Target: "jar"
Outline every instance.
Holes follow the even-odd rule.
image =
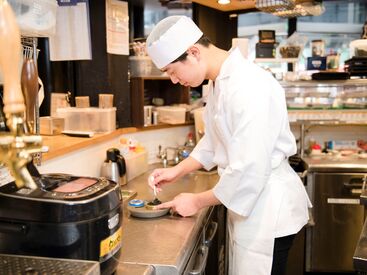
[[[313,40],[311,41],[312,57],[319,56],[325,56],[325,42],[322,40]]]

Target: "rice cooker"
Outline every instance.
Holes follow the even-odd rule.
[[[33,177],[39,188],[33,190],[25,188],[18,189],[13,181],[0,187],[0,253],[88,260],[99,261],[102,274],[112,274],[116,268],[121,246],[122,224],[122,209],[121,204],[122,200],[119,185],[104,178],[79,177],[65,174],[46,174]]]

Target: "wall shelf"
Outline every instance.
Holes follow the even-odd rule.
[[[257,58],[253,61],[256,63],[294,63],[298,62],[298,58]]]
[[[164,101],[164,105],[178,104],[180,103],[189,104],[189,94],[190,88],[183,86],[179,84],[173,84],[168,76],[143,76],[139,77],[133,77],[130,79],[131,103],[131,109],[132,125],[136,127],[144,127],[144,106],[148,105],[152,105],[152,98],[162,98]]]

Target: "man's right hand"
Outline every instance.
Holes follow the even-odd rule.
[[[179,177],[179,170],[177,166],[174,167],[157,169],[155,169],[149,177],[148,180],[148,184],[153,190],[155,185],[157,189],[157,193],[158,192],[162,191],[161,186],[165,184],[173,182]]]

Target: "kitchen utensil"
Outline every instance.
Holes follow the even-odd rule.
[[[34,133],[35,115],[35,108],[39,108],[36,105],[36,101],[38,93],[38,74],[36,66],[33,59],[25,58],[22,69],[21,76],[21,86],[25,101],[26,111],[26,121],[28,125],[30,133]]]

